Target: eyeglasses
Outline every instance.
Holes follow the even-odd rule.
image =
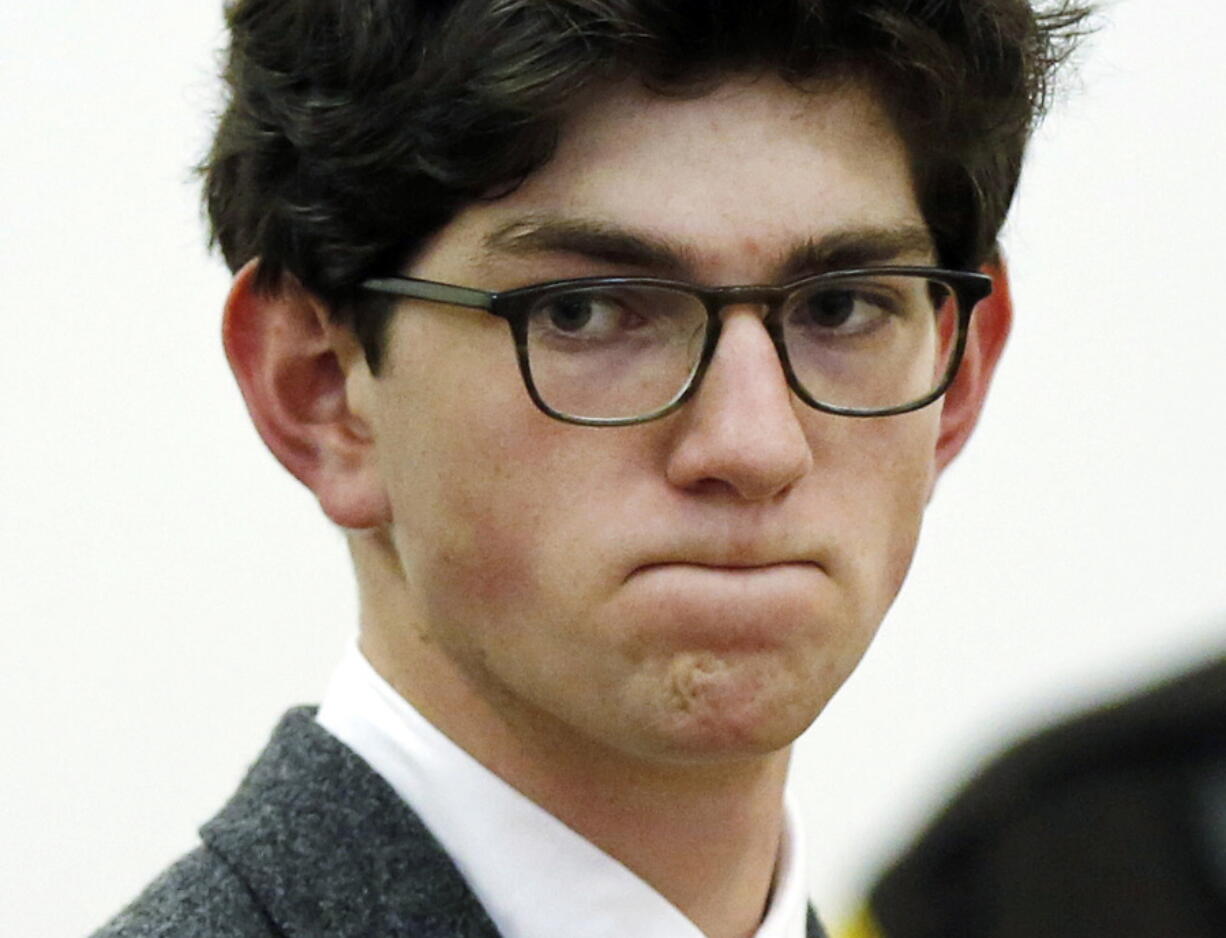
[[[402,276],[374,278],[361,283],[365,290],[486,311],[509,322],[523,379],[534,405],[552,418],[581,425],[613,426],[643,423],[670,414],[693,395],[713,357],[722,329],[721,311],[732,304],[765,306],[764,326],[773,341],[790,389],[806,404],[824,412],[856,417],[883,416],[913,411],[932,403],[949,388],[963,355],[970,316],[976,304],[992,292],[991,278],[982,274],[925,267],[895,266],[836,271],[777,286],[701,287],[682,282],[647,277],[600,277],[553,281],[498,293]]]

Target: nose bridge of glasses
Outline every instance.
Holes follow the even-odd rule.
[[[703,299],[709,309],[721,320],[726,316],[729,310],[740,307],[754,307],[757,313],[764,316],[778,307],[788,291],[781,287],[758,285],[736,285],[730,286],[708,288],[704,293]]]
[[[715,335],[710,336],[709,361],[714,360],[720,348],[727,350],[729,329],[732,313],[748,313],[748,316],[738,316],[740,327],[736,331],[737,357],[743,355],[752,347],[765,348],[757,343],[762,342],[774,347],[773,354],[782,366],[783,351],[781,347],[782,337],[777,325],[771,323],[771,315],[785,299],[789,291],[783,288],[768,286],[729,286],[708,289],[706,299],[708,310],[713,314],[710,320]]]
[[[781,347],[782,338],[777,325],[771,322],[772,315],[782,304],[790,292],[788,288],[769,285],[731,285],[707,288],[703,298],[711,315],[710,321],[714,334],[710,336],[708,353],[713,359],[718,346],[724,345],[725,326],[731,313],[740,310],[750,312],[759,322],[758,328],[764,330],[765,336],[774,347],[774,354],[782,361],[784,353]]]

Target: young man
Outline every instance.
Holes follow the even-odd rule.
[[[903,580],[936,478],[970,436],[1010,324],[1008,288],[993,249],[1048,82],[1084,14],[1070,8],[1039,17],[1024,0],[692,2],[633,0],[493,0],[424,4],[386,0],[242,0],[231,7],[230,98],[206,171],[213,231],[237,277],[225,311],[225,346],[254,422],[271,450],[348,535],[361,593],[361,636],[317,712],[291,712],[233,800],[203,831],[204,845],[169,871],[101,934],[793,937],[821,934],[805,900],[797,830],[783,798],[789,748],[854,669]]]

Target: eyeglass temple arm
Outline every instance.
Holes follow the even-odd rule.
[[[488,292],[454,285],[403,277],[386,277],[366,280],[361,285],[364,289],[419,299],[488,310],[492,307],[494,295]]]

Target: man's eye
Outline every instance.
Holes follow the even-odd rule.
[[[817,291],[797,301],[788,316],[789,323],[799,329],[840,334],[856,334],[870,331],[888,317],[898,314],[899,301],[884,291],[852,286]]]
[[[588,294],[579,294],[558,297],[545,304],[541,311],[548,320],[550,325],[561,332],[574,333],[593,325],[594,319],[597,330],[601,325],[608,326],[616,312],[610,308],[610,304],[599,297]]]
[[[542,329],[560,336],[593,340],[612,338],[633,327],[637,319],[635,312],[630,306],[613,296],[597,292],[570,293],[548,298],[533,310],[532,318],[537,329]]]
[[[803,316],[810,324],[826,328],[838,328],[851,319],[856,310],[856,295],[848,291],[819,293],[809,298],[803,309]]]

